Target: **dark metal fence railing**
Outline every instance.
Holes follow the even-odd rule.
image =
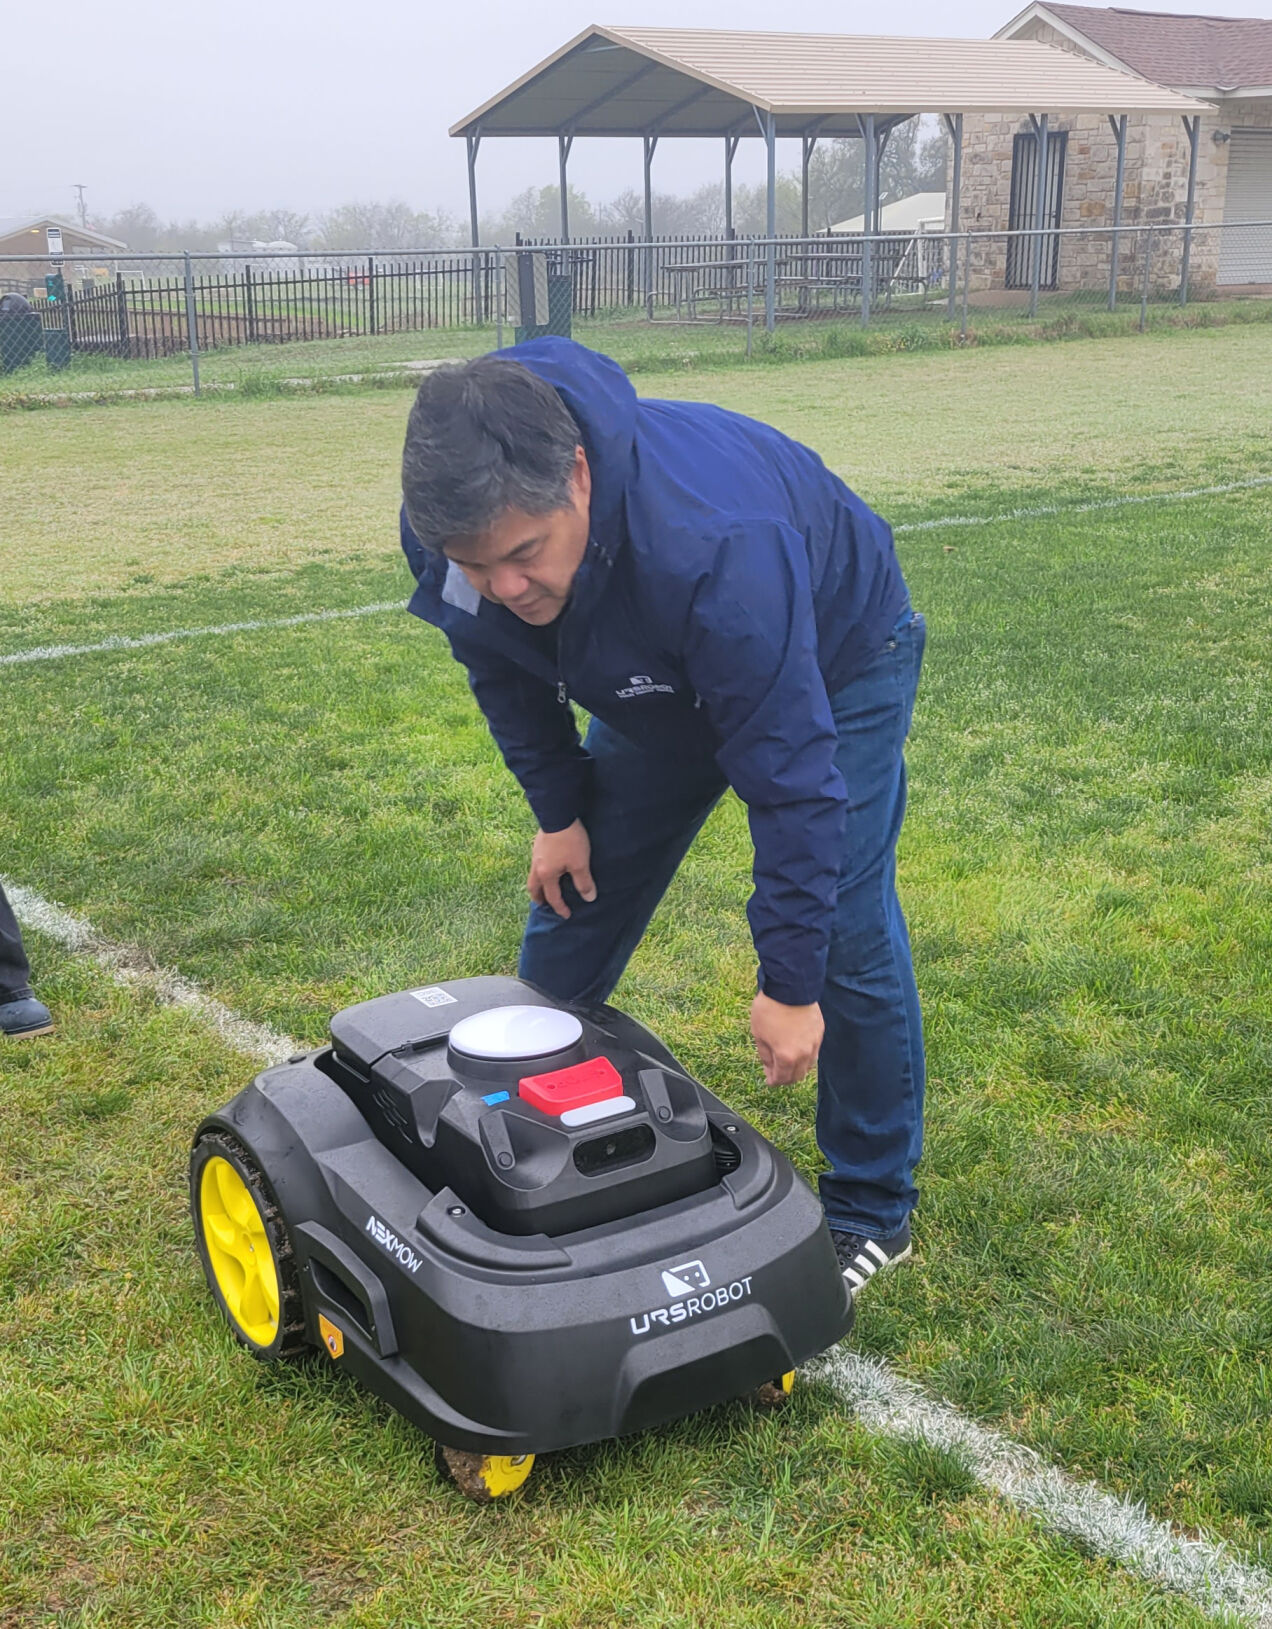
[[[33,387],[38,357],[55,374],[75,364],[122,389],[179,383],[170,371],[148,376],[96,365],[188,356],[193,387],[200,389],[199,358],[253,347],[261,375],[332,374],[358,368],[418,369],[418,360],[476,351],[512,339],[512,256],[521,250],[545,254],[549,279],[568,278],[571,316],[593,344],[624,344],[636,328],[660,324],[665,346],[677,347],[673,329],[718,324],[717,347],[726,347],[730,325],[745,327],[745,354],[751,355],[753,331],[824,317],[866,326],[891,321],[917,330],[955,324],[964,337],[993,323],[1045,320],[1052,326],[1086,322],[1084,313],[1136,309],[1145,328],[1150,305],[1272,296],[1272,222],[1186,223],[1069,228],[1047,221],[1043,230],[825,234],[807,238],[682,235],[641,242],[632,233],[580,241],[522,240],[503,248],[345,254],[295,250],[216,255],[112,254],[94,262],[23,256],[0,257],[0,372],[18,393]],[[309,353],[306,363],[266,359],[265,349],[309,341],[366,341],[436,329],[435,340],[363,347],[360,354]],[[1037,277],[1022,273],[1045,259]]]
[[[191,281],[199,349],[379,335],[432,328],[459,328],[480,322],[481,264],[470,252],[418,260],[370,256],[351,262],[278,268],[268,263],[234,263],[224,270],[194,270]],[[176,354],[189,349],[184,276],[173,273],[146,276],[144,266],[138,275],[117,274],[109,284],[79,291],[68,284],[63,305],[43,313],[44,327],[66,327],[73,350],[145,359]]]

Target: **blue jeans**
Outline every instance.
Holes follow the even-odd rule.
[[[817,1139],[830,1168],[820,1178],[821,1197],[831,1226],[881,1239],[898,1231],[918,1199],[912,1178],[922,1146],[924,1063],[921,1019],[906,925],[896,893],[894,859],[907,796],[904,757],[925,641],[924,618],[907,608],[882,648],[864,671],[830,699],[839,737],[837,762],[849,794],[836,912],[821,1003],[826,1028],[818,1069]],[[519,974],[564,1002],[603,1003],[614,988],[678,866],[726,785],[715,763],[670,763],[637,748],[599,720],[592,720],[586,744],[594,760],[592,800],[585,814],[597,899],[582,903],[567,879],[564,886],[572,914],[565,921],[545,906],[532,906],[520,954]]]

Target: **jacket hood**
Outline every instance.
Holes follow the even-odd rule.
[[[555,389],[578,424],[592,477],[591,530],[602,542],[612,538],[622,510],[623,494],[631,468],[638,396],[620,365],[576,342],[548,335],[496,353],[501,357],[520,363]]]

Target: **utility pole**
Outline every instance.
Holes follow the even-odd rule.
[[[73,188],[77,193],[77,210],[81,227],[87,229],[87,212],[85,198],[86,184],[73,184]]]

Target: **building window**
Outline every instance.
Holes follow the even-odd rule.
[[[1057,284],[1060,238],[1057,231],[1060,225],[1063,197],[1063,179],[1067,132],[1049,132],[1047,144],[1043,221],[1045,230],[1040,241],[1037,236],[1008,239],[1006,285],[1010,290],[1032,287],[1036,255],[1041,254],[1040,288],[1054,289]],[[1010,231],[1030,231],[1036,227],[1038,200],[1038,137],[1033,131],[1017,134],[1014,139],[1008,227]]]

